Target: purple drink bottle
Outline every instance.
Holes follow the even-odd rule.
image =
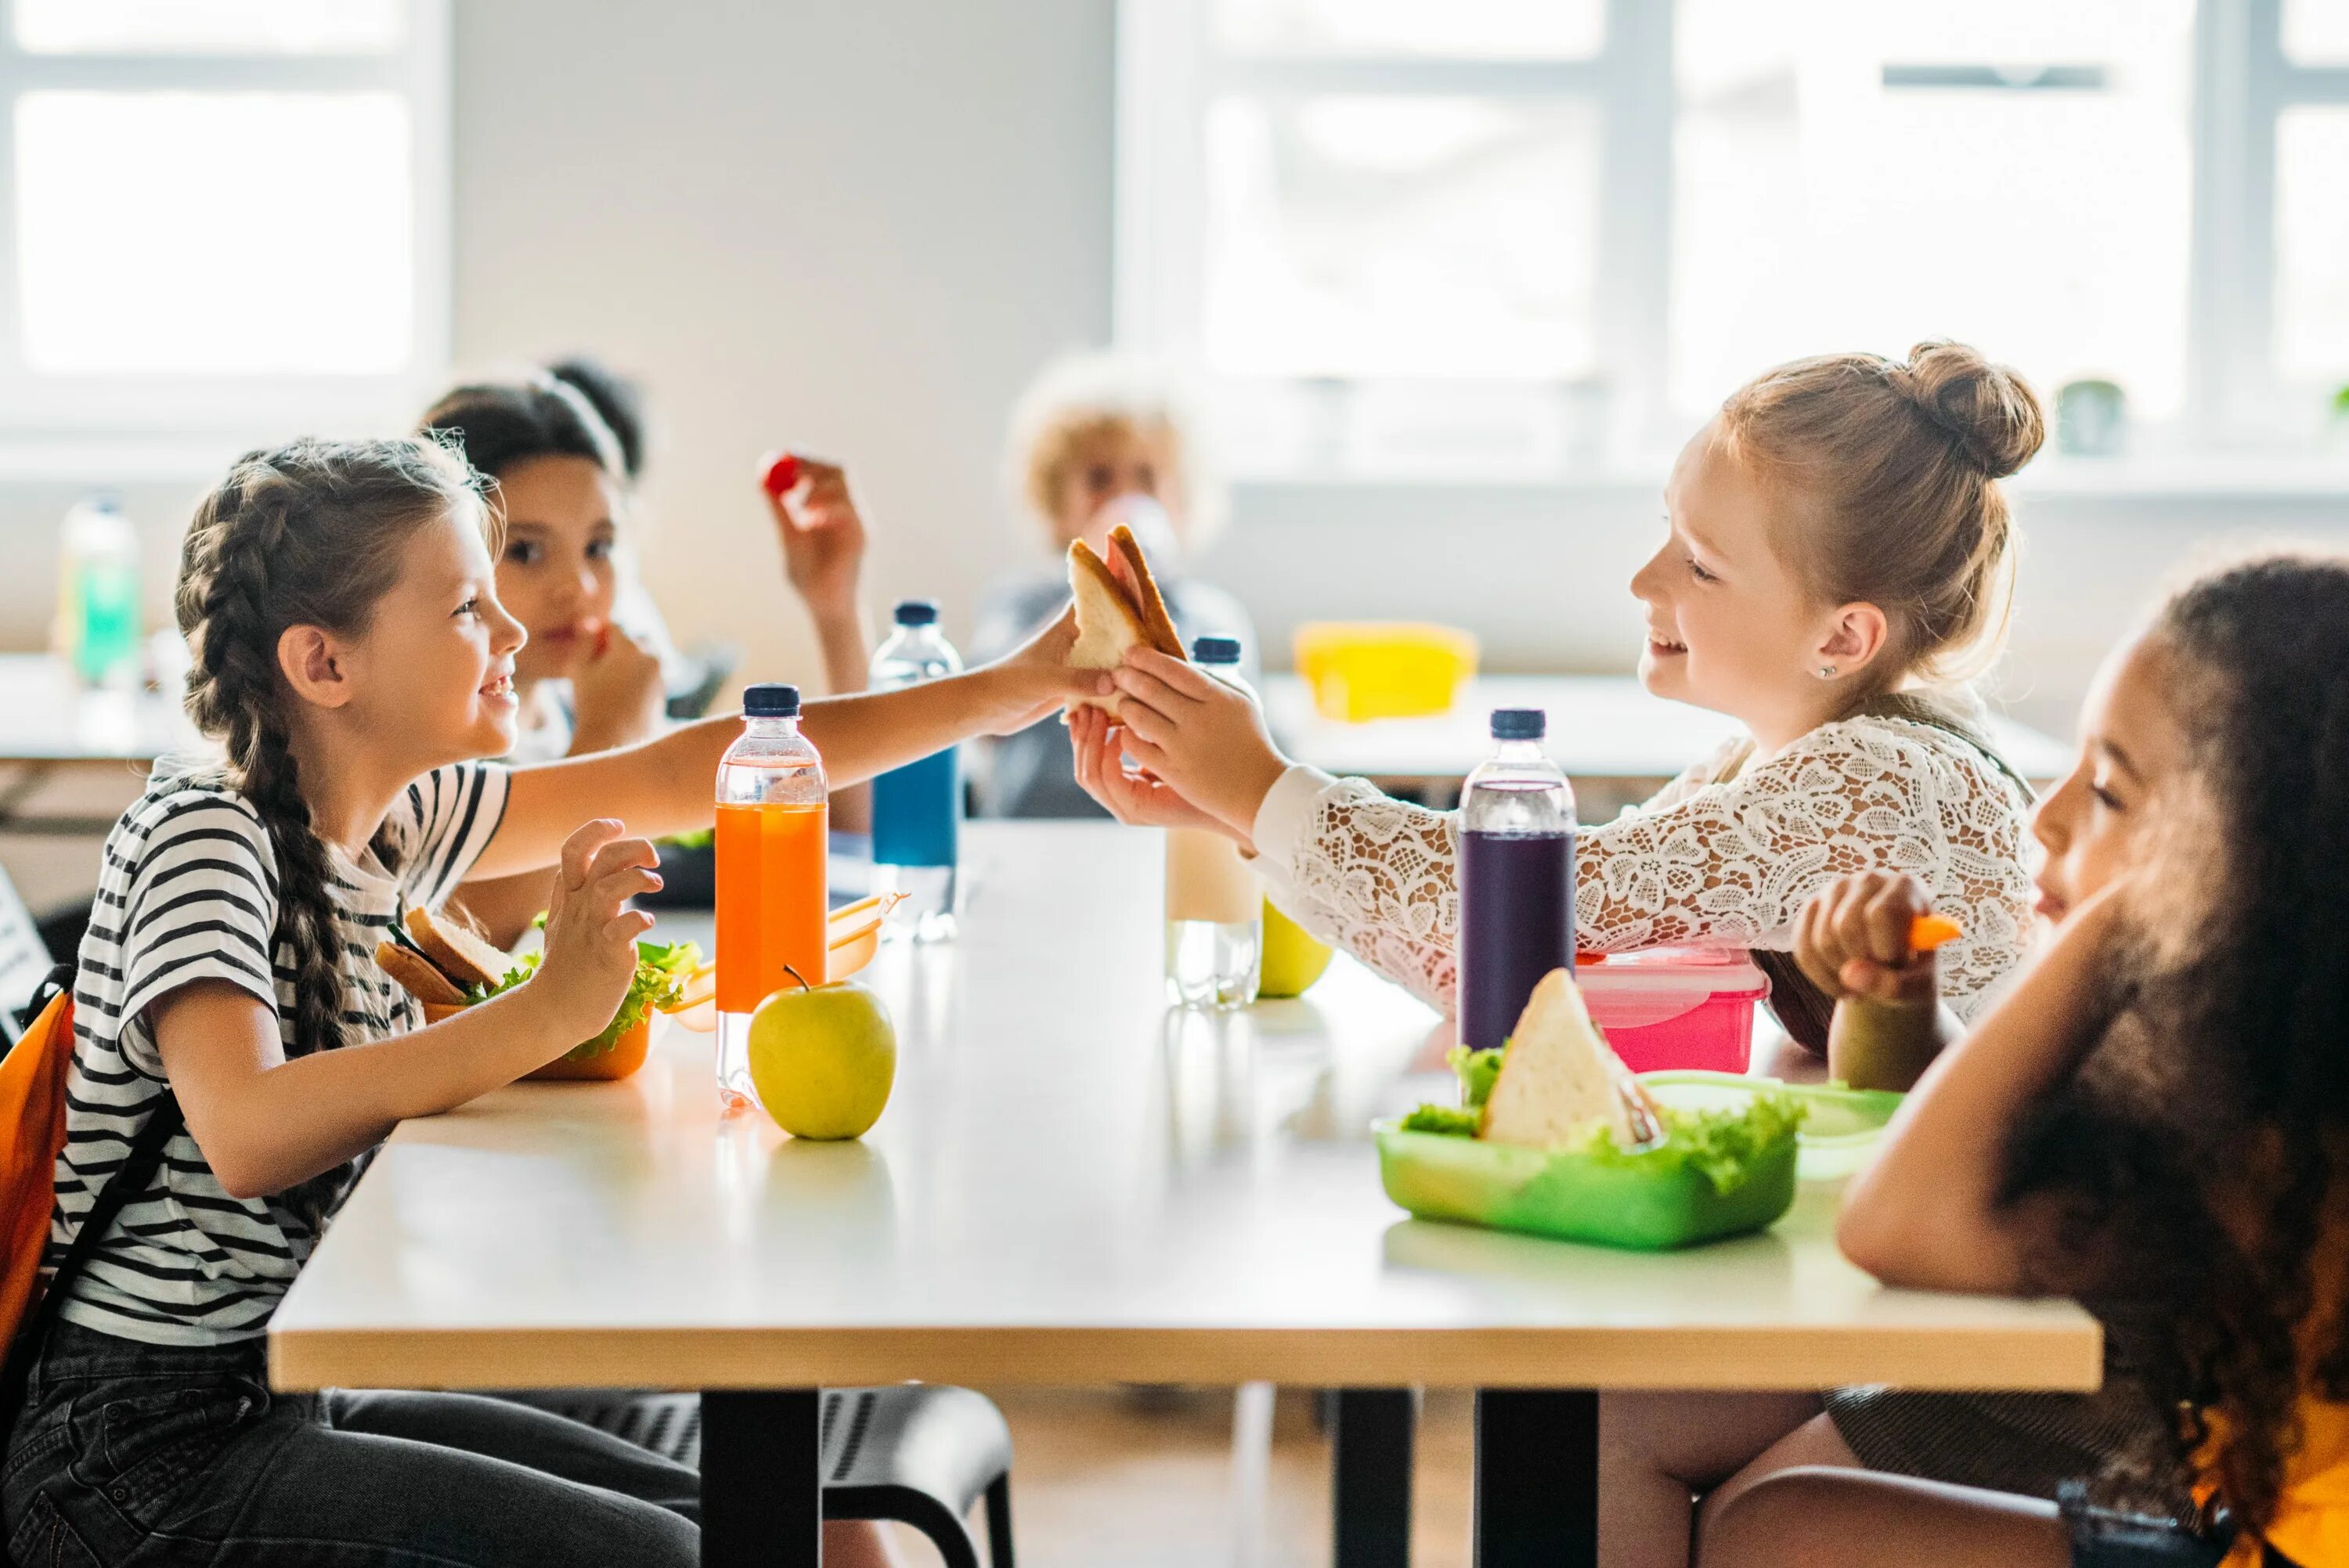
[[[1553,969],[1574,965],[1577,819],[1573,793],[1560,769],[1541,749],[1547,717],[1540,709],[1495,709],[1490,719],[1496,752],[1467,777],[1461,809],[1461,918],[1457,994],[1459,1038],[1472,1048],[1499,1047],[1509,1036],[1537,982]]]

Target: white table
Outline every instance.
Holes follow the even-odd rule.
[[[1295,758],[1333,773],[1420,783],[1456,781],[1490,754],[1489,713],[1497,707],[1540,707],[1548,715],[1547,751],[1576,781],[1638,789],[1671,779],[1741,731],[1735,719],[1651,696],[1631,676],[1484,676],[1468,682],[1451,712],[1438,717],[1350,724],[1325,718],[1315,711],[1308,684],[1293,674],[1267,675],[1261,692],[1268,723]],[[2070,748],[2043,733],[1994,714],[1990,722],[1992,737],[2018,771],[2035,781],[2059,779],[2073,766]]]
[[[1346,962],[1307,997],[1216,1018],[1164,1007],[1158,838],[1109,825],[972,823],[964,842],[972,893],[957,944],[886,950],[867,978],[893,1010],[902,1039],[896,1098],[864,1142],[793,1143],[761,1119],[719,1119],[706,1037],[672,1033],[636,1078],[609,1086],[518,1086],[395,1132],[272,1323],[272,1376],[279,1386],[552,1387],[623,1384],[722,1390],[705,1402],[705,1562],[814,1562],[816,1388],[898,1379],[1045,1385],[1268,1380],[1367,1390],[1341,1398],[1337,1447],[1340,1561],[1402,1563],[1408,1541],[1409,1395],[1414,1383],[1483,1387],[1478,1509],[1487,1563],[1588,1560],[1596,1515],[1596,1392],[1600,1387],[1804,1388],[1865,1380],[1941,1387],[2092,1388],[2099,1377],[2099,1332],[2075,1306],[1883,1291],[1839,1258],[1830,1240],[1831,1192],[1813,1191],[1771,1233],[1676,1256],[1637,1255],[1411,1221],[1382,1198],[1365,1123],[1442,1088],[1404,1074],[1435,1016]]]

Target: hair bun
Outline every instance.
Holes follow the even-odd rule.
[[[1891,380],[1930,420],[1949,433],[1963,456],[1994,480],[2015,474],[2039,450],[2045,438],[2045,418],[2039,397],[2018,372],[1990,362],[1972,347],[1953,342],[1936,340],[1917,344],[1905,366],[1895,366]]]

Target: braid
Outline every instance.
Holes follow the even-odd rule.
[[[294,696],[278,671],[278,641],[292,625],[315,624],[347,633],[356,631],[397,575],[398,552],[414,525],[429,514],[479,499],[461,460],[433,441],[305,442],[245,455],[200,509],[186,538],[174,608],[193,655],[185,705],[197,727],[222,743],[230,778],[268,832],[278,873],[273,949],[293,964],[293,1030],[286,1052],[293,1057],[344,1045],[339,919],[327,847],[316,833],[293,743]]]

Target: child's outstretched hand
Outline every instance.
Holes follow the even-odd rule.
[[[1022,645],[978,672],[988,676],[982,732],[994,735],[1014,734],[1085,696],[1098,695],[1105,688],[1106,678],[1101,671],[1069,667],[1066,660],[1078,637],[1073,603],[1054,620],[1037,631]]]
[[[598,634],[598,642],[572,677],[575,713],[572,754],[578,755],[610,749],[647,738],[658,730],[665,715],[666,696],[659,657],[616,625],[605,624]]]
[[[654,847],[643,838],[625,837],[622,822],[605,818],[585,823],[567,839],[554,884],[545,928],[544,957],[524,988],[545,998],[558,1055],[595,1036],[611,1023],[637,969],[636,942],[654,923],[649,913],[623,908],[626,899],[660,888]]]
[[[854,612],[868,536],[841,466],[802,456],[797,459],[798,481],[779,493],[762,488],[771,510],[783,552],[787,580],[814,614]]]
[[[1123,665],[1111,677],[1122,697],[1116,722],[1124,733],[1123,748],[1154,778],[1245,840],[1252,835],[1258,807],[1289,764],[1270,740],[1258,706],[1247,695],[1206,675],[1196,666],[1150,649],[1128,648]]]
[[[1098,706],[1080,706],[1068,710],[1076,781],[1117,820],[1132,825],[1200,829],[1236,836],[1246,846],[1248,841],[1150,773],[1127,769],[1123,759],[1123,732]]]
[[[1803,973],[1835,1000],[1859,999],[1902,1006],[1930,1006],[1938,1001],[1938,967],[1934,951],[1913,951],[1910,935],[1915,920],[1930,911],[1930,896],[1920,881],[1908,874],[1869,870],[1843,877],[1814,896],[1797,917],[1795,954]]]

